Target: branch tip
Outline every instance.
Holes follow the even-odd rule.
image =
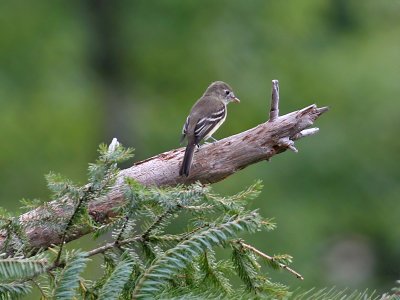
[[[115,152],[116,148],[120,145],[119,140],[118,142],[117,138],[114,137],[108,148],[108,152],[111,153]]]
[[[298,149],[293,145],[289,145],[288,148],[295,153],[298,153]]]
[[[311,104],[313,105],[310,105],[304,108],[299,111],[302,114],[300,115],[305,115],[310,113],[311,112],[317,111],[317,113],[319,112],[316,104]]]
[[[269,116],[269,121],[272,122],[279,116],[279,81],[277,80],[272,80],[272,89],[271,102],[271,106]]]
[[[282,147],[285,147],[296,153],[298,153],[298,151],[294,144],[293,140],[292,140],[287,137],[283,138],[282,138],[278,141],[278,145]]]
[[[305,129],[293,136],[292,140],[296,140],[301,138],[304,137],[313,135],[319,132],[319,128],[308,128],[310,129]]]
[[[325,107],[317,108],[318,115],[320,115],[328,111],[329,109],[329,107],[327,106]]]
[[[245,243],[241,241],[239,241],[239,243],[242,247],[246,248],[259,256],[264,258],[272,262],[276,261],[275,260],[274,257],[262,252],[254,247]],[[286,265],[282,263],[277,262],[280,268],[284,269],[296,276],[296,278],[301,279],[299,280],[304,280],[304,277],[299,273],[292,269]]]

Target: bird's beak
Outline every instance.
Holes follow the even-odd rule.
[[[240,99],[238,98],[232,93],[231,97],[232,95],[231,100],[233,102],[240,103]]]

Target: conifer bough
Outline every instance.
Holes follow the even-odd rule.
[[[297,153],[294,141],[306,136],[312,135],[318,132],[318,128],[310,128],[318,117],[329,109],[325,107],[319,108],[314,104],[297,111],[279,117],[279,86],[277,80],[272,80],[272,97],[268,121],[248,130],[221,140],[211,144],[203,145],[196,153],[189,178],[179,176],[179,169],[184,153],[184,148],[175,149],[136,163],[131,167],[121,171],[117,183],[107,196],[92,200],[89,204],[89,213],[96,222],[106,222],[115,215],[115,208],[120,206],[124,200],[123,190],[124,178],[129,177],[145,185],[163,186],[167,185],[190,184],[198,181],[205,184],[215,183],[250,165],[264,160],[268,160],[273,156],[289,149]],[[47,248],[52,245],[58,245],[62,240],[59,233],[63,229],[56,226],[46,226],[46,220],[48,208],[40,207],[20,216],[20,224],[38,224],[24,229],[32,249]],[[72,214],[73,207],[54,201],[47,204],[60,220],[64,220]],[[76,239],[88,233],[90,229],[84,226],[76,229],[65,238],[66,242]],[[0,232],[0,249],[3,249],[6,233]],[[59,221],[61,227],[63,222]]]

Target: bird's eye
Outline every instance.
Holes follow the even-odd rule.
[[[230,91],[229,90],[225,90],[225,94],[228,95],[230,94]]]

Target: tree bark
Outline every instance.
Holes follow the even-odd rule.
[[[272,100],[270,112],[270,120],[248,130],[213,143],[201,146],[195,153],[193,163],[189,177],[179,177],[179,169],[184,153],[184,148],[175,149],[136,163],[132,167],[122,170],[115,186],[106,197],[94,200],[89,204],[89,214],[98,222],[106,222],[111,217],[115,215],[115,208],[121,205],[124,201],[123,188],[124,178],[129,177],[145,185],[161,186],[183,184],[189,184],[199,181],[204,184],[211,184],[219,181],[250,165],[264,160],[268,160],[273,156],[289,149],[295,152],[294,141],[298,139],[318,132],[318,128],[309,128],[320,115],[329,109],[326,107],[318,108],[315,104],[283,116],[278,116],[279,108],[279,89],[277,81],[273,81]],[[68,205],[68,199],[64,199],[67,204],[54,201],[20,216],[19,220],[25,231],[32,249],[46,248],[60,243],[62,232],[62,222],[58,225],[53,222],[47,225],[46,220],[57,216],[62,221],[72,213],[72,205]],[[83,226],[67,236],[67,241],[76,239],[90,232],[89,228]],[[0,232],[0,248],[2,250],[6,236],[5,232]]]

